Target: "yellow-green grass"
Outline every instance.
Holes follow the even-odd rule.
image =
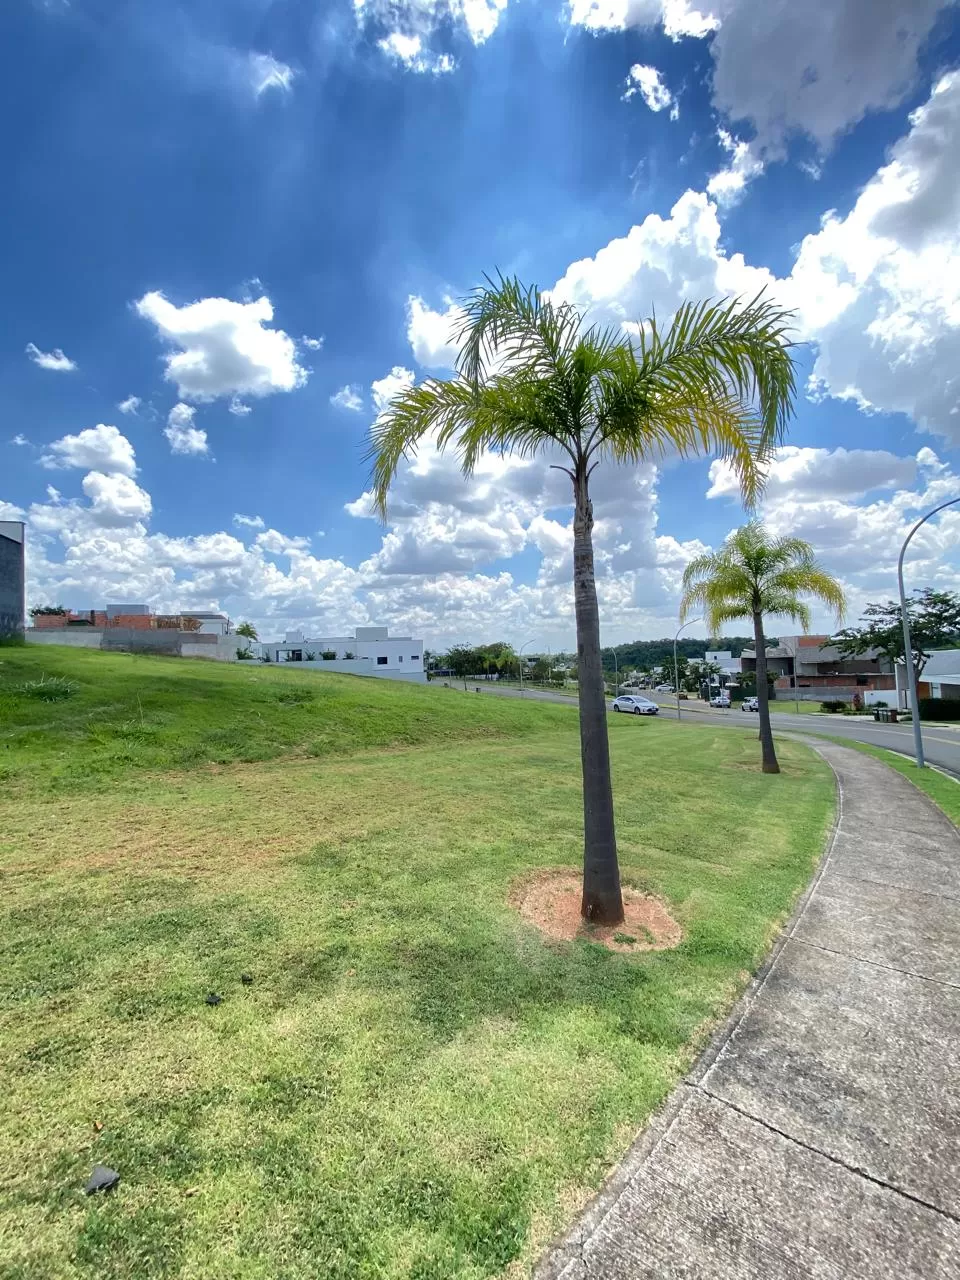
[[[264,1277],[464,1277],[519,1273],[588,1194],[674,1083],[755,968],[812,871],[833,812],[833,784],[827,767],[801,744],[781,743],[782,776],[760,775],[754,736],[711,727],[615,717],[611,729],[621,853],[626,879],[663,897],[686,932],[677,950],[624,957],[590,942],[548,943],[512,912],[507,897],[517,878],[543,867],[577,866],[582,848],[576,711],[561,707],[522,706],[527,723],[502,718],[509,700],[340,680],[347,692],[318,695],[301,754],[252,763],[209,764],[162,772],[108,753],[86,785],[74,698],[30,705],[52,739],[56,792],[21,772],[17,740],[5,739],[4,762],[17,784],[0,795],[0,866],[4,886],[0,957],[2,1080],[0,1247],[4,1275],[20,1277]],[[375,709],[382,697],[385,717],[401,704],[442,726],[438,742],[351,750],[339,721],[359,698]],[[137,668],[146,734],[153,714],[176,716],[153,679],[180,681],[188,699],[217,687],[225,732],[248,713],[233,698],[247,671],[215,668],[170,674],[162,662]],[[81,1188],[95,1161],[121,1172],[117,1190],[86,1200]],[[85,654],[66,674],[108,684],[117,659]],[[307,755],[309,741],[337,741],[335,753]],[[28,733],[25,751],[31,768],[43,755]],[[282,716],[286,704],[258,702],[261,715]],[[195,734],[199,710],[189,706],[183,719]],[[265,685],[241,686],[258,699]]]

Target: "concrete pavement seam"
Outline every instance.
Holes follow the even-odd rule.
[[[960,990],[960,984],[944,979],[937,979],[909,970],[871,960],[864,957],[836,950],[800,937],[796,937],[792,940],[801,945],[831,955],[839,957],[855,963],[862,964],[888,972],[895,973],[939,986]]]
[[[873,885],[896,890],[900,892],[909,892],[918,896],[929,897],[954,903],[960,903],[960,899],[948,893],[920,889],[911,887],[908,891],[903,886],[873,877],[849,874],[841,871],[834,871],[830,879],[844,879],[858,884]]]
[[[824,1150],[790,1134],[733,1102],[712,1092],[702,1085],[687,1085],[721,1105],[801,1148],[822,1157],[832,1164],[873,1184],[891,1192],[952,1222],[960,1224],[960,1216],[934,1204],[876,1176],[859,1166],[850,1164]]]

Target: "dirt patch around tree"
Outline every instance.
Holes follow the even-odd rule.
[[[599,943],[611,950],[623,953],[670,949],[678,945],[682,939],[682,929],[660,900],[624,885],[622,890],[625,916],[624,922],[616,926],[589,925],[581,916],[582,882],[580,873],[567,869],[541,871],[524,878],[514,886],[509,901],[523,919],[534,925],[548,938],[565,941],[583,938]]]

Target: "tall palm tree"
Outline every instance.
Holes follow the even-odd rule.
[[[588,327],[576,308],[501,276],[476,289],[463,303],[462,324],[454,336],[460,351],[456,376],[448,380],[431,378],[400,393],[374,425],[371,443],[376,501],[385,518],[389,486],[400,463],[427,437],[458,450],[464,475],[470,475],[485,450],[528,456],[544,454],[571,479],[573,496],[574,577],[585,839],[582,913],[590,922],[620,923],[623,913],[616,845],[592,538],[594,518],[589,489],[591,475],[602,460],[631,465],[666,454],[715,454],[730,459],[748,503],[755,499],[762,483],[764,458],[781,435],[792,410],[795,374],[788,333],[789,316],[761,295],[744,306],[740,302],[684,304],[664,331],[653,318],[638,328],[633,341],[619,328]]]
[[[684,572],[681,621],[695,609],[702,609],[711,633],[719,635],[725,623],[746,618],[752,619],[755,639],[756,679],[763,772],[779,773],[770,719],[763,618],[768,615],[787,617],[800,624],[804,632],[810,631],[810,608],[800,597],[810,596],[824,603],[835,612],[839,624],[845,608],[844,592],[838,581],[818,564],[809,543],[794,537],[773,538],[757,519],[734,531],[718,551],[700,556],[689,564]]]

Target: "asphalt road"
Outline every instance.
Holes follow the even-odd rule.
[[[911,725],[882,725],[874,721],[840,716],[823,717],[807,714],[798,715],[779,711],[772,713],[774,731],[794,730],[812,734],[822,734],[839,739],[847,738],[896,751],[913,757],[913,734]],[[924,750],[928,761],[960,777],[960,730],[925,726],[923,733]],[[755,727],[757,722],[756,714],[731,709],[713,712],[691,709],[680,704],[682,720],[741,729]],[[524,699],[577,705],[577,700],[567,695],[530,689],[523,692]],[[481,683],[481,692],[499,696],[520,697],[519,689],[499,688],[493,683]],[[661,717],[676,718],[676,702],[663,700],[661,704]],[[471,691],[478,686],[469,684]]]

